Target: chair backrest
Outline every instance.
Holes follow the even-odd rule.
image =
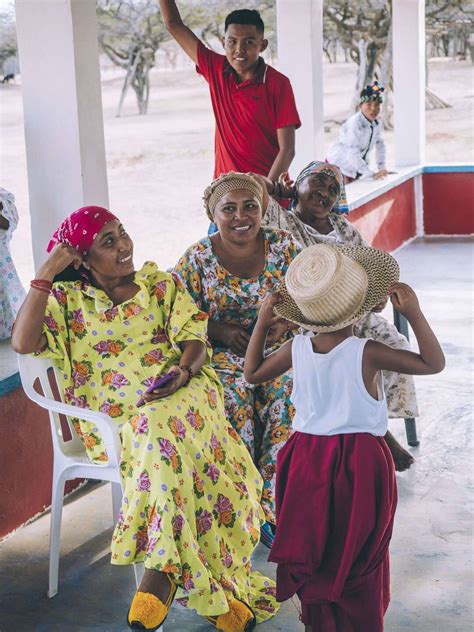
[[[52,402],[63,401],[62,393],[58,379],[58,369],[50,359],[36,358],[30,355],[18,355],[19,368],[23,389],[29,398],[48,410],[54,451],[59,450],[67,456],[83,457],[87,459],[87,453],[83,444],[68,416],[64,415],[63,418],[69,429],[70,438],[64,437],[60,414],[50,409],[34,386],[38,380],[45,398]],[[53,391],[51,380],[54,380],[55,387]]]

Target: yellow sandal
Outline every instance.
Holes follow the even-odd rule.
[[[238,599],[234,599],[229,602],[229,612],[213,617],[205,617],[209,622],[213,624],[216,629],[225,632],[250,632],[255,628],[256,622],[255,614],[248,604]]]
[[[128,626],[133,630],[156,630],[161,626],[168,616],[169,610],[174,599],[177,587],[171,578],[167,575],[169,581],[171,586],[171,591],[165,603],[153,594],[145,592],[137,591],[132,601],[127,617]]]

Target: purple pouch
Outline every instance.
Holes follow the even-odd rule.
[[[151,385],[146,389],[145,394],[151,393],[156,389],[162,387],[171,381],[176,377],[176,373],[172,372],[169,372],[155,379]],[[141,396],[136,405],[139,407],[145,404],[145,400],[143,396]]]

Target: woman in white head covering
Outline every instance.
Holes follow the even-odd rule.
[[[8,246],[13,232],[16,228],[18,224],[18,213],[16,208],[14,195],[6,190],[0,187],[0,341],[10,337],[14,321],[17,313],[25,296],[25,292],[22,286],[11,257]]]

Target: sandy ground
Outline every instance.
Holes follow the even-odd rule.
[[[417,421],[420,447],[411,449],[417,461],[409,472],[397,475],[399,500],[391,549],[391,603],[385,618],[385,632],[467,632],[472,629],[472,365],[472,303],[467,300],[472,284],[472,242],[448,240],[412,243],[397,253],[403,279],[416,288],[423,309],[440,340],[446,355],[446,369],[442,374],[415,378],[421,413]],[[109,549],[111,533],[111,499],[109,486],[101,486],[70,501],[65,508],[62,525],[59,593],[52,601],[46,598],[47,582],[49,515],[45,515],[17,532],[0,546],[0,632],[120,632],[126,630],[125,615],[134,590],[133,574],[130,568],[109,565]],[[213,628],[196,615],[174,606],[163,632],[212,632]],[[303,632],[294,603],[286,601],[278,616],[257,628],[263,632]],[[266,562],[268,551],[260,544],[253,559],[254,567],[274,577],[275,565]],[[404,444],[403,421],[391,422],[391,429]]]
[[[160,266],[168,267],[174,264],[185,248],[205,234],[208,223],[201,206],[202,192],[211,179],[213,163],[213,118],[206,83],[189,66],[174,72],[152,71],[152,87],[149,115],[138,117],[134,94],[129,92],[121,119],[115,116],[122,83],[120,71],[104,71],[102,86],[106,148],[111,209],[121,216],[136,242],[136,265],[148,259],[156,260]],[[430,86],[438,95],[451,103],[453,108],[427,112],[427,161],[446,162],[472,161],[472,108],[473,88],[471,63],[437,60],[430,63]],[[12,241],[12,253],[21,277],[25,285],[33,275],[21,90],[21,84],[0,85],[0,185],[16,194],[21,223]],[[326,147],[336,138],[339,128],[333,121],[343,122],[347,116],[354,79],[354,64],[325,64],[324,75],[325,94],[324,105],[327,120]],[[393,133],[386,134],[390,164],[393,154]]]

